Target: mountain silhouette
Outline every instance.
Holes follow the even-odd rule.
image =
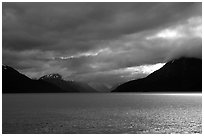
[[[72,81],[67,81],[63,79],[61,75],[57,74],[48,74],[50,75],[46,75],[44,76],[39,79],[40,81],[44,81],[50,83],[51,83],[59,87],[60,89],[65,91],[66,92],[97,92],[97,91],[88,85],[88,84],[80,82]]]
[[[131,81],[125,83],[119,86],[114,90],[111,92],[202,92],[202,59],[181,57],[182,58],[172,60],[166,63],[163,67],[144,78]]]
[[[24,75],[19,72],[11,67],[3,65],[2,68],[2,92],[5,93],[45,93],[49,92],[53,93],[58,92],[65,92],[58,87],[54,85],[43,81],[37,80],[35,80],[31,79]]]
[[[31,79],[23,74],[22,74],[10,66],[2,65],[2,93],[53,93],[72,92],[97,92],[97,91],[85,83],[73,81],[67,81],[63,80],[61,75],[57,74],[52,74],[46,75],[42,77],[38,80]]]
[[[90,86],[99,92],[110,92],[110,88],[105,84],[101,83],[89,83]]]

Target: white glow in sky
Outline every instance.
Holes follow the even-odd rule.
[[[200,57],[202,54],[202,2],[188,3],[150,3],[146,2],[120,3],[87,3],[85,4],[79,3],[8,3],[4,2],[2,6],[2,26],[3,30],[2,37],[3,41],[2,46],[2,63],[11,66],[16,69],[32,78],[38,79],[46,74],[58,73],[62,75],[65,80],[72,80],[85,82],[100,83],[112,86],[117,82],[120,83],[135,79],[142,78],[162,67],[165,63],[162,63],[181,56],[192,57]]]
[[[96,56],[102,53],[112,52],[111,51],[109,48],[103,48],[105,49],[100,49],[96,51],[93,51],[81,53],[74,55],[70,56],[60,57],[58,59],[66,60],[67,59],[71,59],[83,57],[88,57],[92,56],[90,57]]]
[[[126,68],[126,70],[131,72],[132,74],[141,73],[145,74],[149,74],[159,69],[166,64],[164,63],[156,63],[158,64],[147,65],[143,65],[134,67],[130,67]]]
[[[173,40],[181,38],[196,37],[202,37],[202,22],[201,17],[192,17],[187,20],[187,23],[185,23],[175,26],[164,29],[151,36],[146,37],[146,40],[163,39],[169,40]]]
[[[153,36],[148,37],[145,39],[149,40],[157,38],[168,39],[174,39],[179,38],[185,36],[176,30],[166,29],[164,30],[163,30],[155,35]]]
[[[149,74],[159,69],[165,65],[165,63],[156,63],[158,64],[151,65],[147,65],[141,66],[142,68],[142,73]]]

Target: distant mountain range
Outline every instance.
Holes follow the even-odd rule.
[[[64,90],[68,92],[97,92],[97,91],[88,85],[88,84],[80,82],[72,81],[67,81],[63,80],[61,75],[57,74],[48,74],[50,75],[46,75],[42,77],[38,80],[43,81],[44,81],[55,85],[59,87],[60,87],[61,90]]]
[[[2,68],[2,92],[5,93],[51,93],[70,92],[98,92],[87,84],[79,82],[71,81],[67,81],[63,80],[61,76],[58,74],[54,74],[46,75],[42,77],[38,80],[34,80],[27,77],[11,67],[3,65]]]
[[[111,92],[202,92],[202,61],[201,59],[191,58],[187,58],[183,57],[181,58],[172,60],[165,64],[163,67],[144,78],[130,81],[123,84],[119,86],[114,90]]]
[[[163,67],[144,78],[130,81],[118,86],[119,87],[114,87],[112,92],[202,92],[202,60],[194,58],[187,58],[183,57],[181,58],[172,60],[166,63]],[[63,79],[61,75],[57,74],[52,74],[46,75],[42,77],[37,80],[31,79],[9,66],[2,65],[2,92],[5,93],[49,93],[72,92],[100,92],[95,89],[100,87],[104,92],[109,92],[104,90],[108,87],[104,86],[96,86],[93,89],[91,86],[85,83],[73,81],[67,81]]]
[[[110,91],[111,87],[110,89],[109,86],[105,84],[101,83],[89,83],[89,85],[95,89],[100,92],[110,92],[111,90]]]

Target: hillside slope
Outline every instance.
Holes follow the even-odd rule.
[[[113,92],[201,92],[202,90],[202,61],[201,59],[191,58],[187,58],[184,57],[170,61],[163,66],[163,67],[147,76],[146,78],[139,79],[127,82],[117,87]]]

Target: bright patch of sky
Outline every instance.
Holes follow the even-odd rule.
[[[166,64],[164,63],[159,63],[155,64],[149,65],[144,65],[132,67],[125,68],[124,71],[127,71],[131,73],[132,74],[141,73],[145,74],[149,74],[159,69]]]
[[[193,17],[188,19],[187,22],[187,23],[182,24],[167,28],[162,30],[155,34],[154,34],[151,36],[146,37],[147,40],[162,39],[171,40],[175,40],[181,38],[196,37],[200,37],[201,39],[202,35],[202,19],[199,15],[199,17]]]

